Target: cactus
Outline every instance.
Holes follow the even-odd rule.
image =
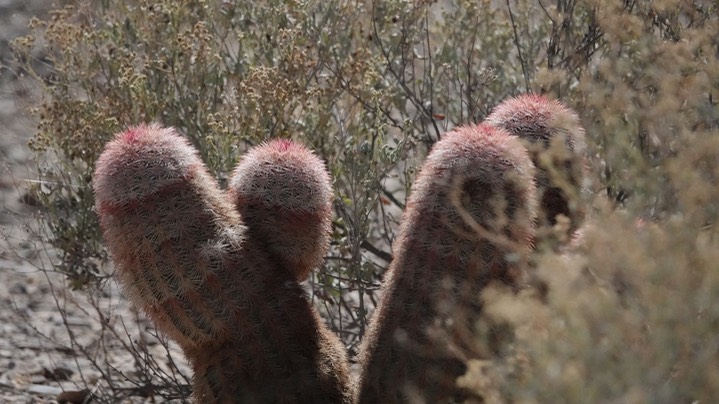
[[[533,165],[527,151],[518,139],[501,129],[483,125],[463,127],[446,134],[432,149],[417,178],[402,220],[399,236],[394,245],[394,259],[386,276],[382,296],[360,348],[361,371],[357,396],[359,403],[445,402],[467,398],[467,393],[456,387],[456,378],[465,372],[465,360],[472,355],[472,328],[481,312],[480,291],[493,280],[515,287],[523,270],[523,259],[531,248],[536,208]]]
[[[513,98],[507,99],[497,106],[487,118],[485,122],[504,129],[525,141],[535,165],[538,169],[536,181],[540,195],[542,213],[541,217],[545,224],[555,225],[557,215],[562,214],[570,219],[570,231],[574,231],[582,224],[585,214],[585,208],[581,202],[580,193],[583,186],[586,168],[584,157],[585,145],[585,133],[577,114],[572,110],[557,100],[550,100],[539,94],[524,94]]]
[[[93,180],[97,210],[106,243],[114,260],[119,280],[131,301],[144,310],[160,330],[180,344],[193,369],[193,395],[196,402],[350,402],[349,372],[344,350],[339,340],[324,326],[293,273],[284,262],[272,259],[247,230],[239,213],[208,172],[194,148],[173,130],[155,125],[141,125],[119,134],[107,146],[97,162]]]
[[[280,261],[285,268],[291,269],[298,280],[303,281],[313,269],[320,264],[329,245],[331,229],[332,192],[329,175],[320,159],[302,145],[284,139],[267,142],[250,150],[236,168],[229,184],[229,193],[249,229],[252,238],[263,244],[272,256]]]

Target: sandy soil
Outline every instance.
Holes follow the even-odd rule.
[[[0,0],[0,403],[42,403],[69,402],[103,402],[153,402],[149,381],[137,383],[147,371],[140,362],[133,359],[133,349],[140,348],[155,353],[157,358],[168,358],[164,348],[150,333],[149,323],[136,313],[120,295],[115,284],[110,282],[92,291],[71,291],[62,275],[52,271],[52,264],[57,259],[43,242],[37,224],[37,215],[43,214],[24,197],[27,187],[36,180],[31,153],[27,146],[28,139],[32,136],[36,122],[26,112],[37,92],[32,83],[7,67],[10,63],[9,41],[27,33],[26,25],[33,15],[43,16],[50,2],[41,0]],[[182,370],[187,371],[176,348],[169,347]],[[109,388],[108,379],[115,380],[122,390]],[[157,367],[168,369],[167,359]]]

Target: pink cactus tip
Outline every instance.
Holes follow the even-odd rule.
[[[323,162],[305,146],[285,139],[280,139],[267,142],[253,148],[244,156],[232,175],[229,186],[229,194],[249,228],[250,234],[266,246],[272,256],[280,261],[282,265],[294,274],[298,280],[304,280],[312,269],[321,263],[329,244],[331,225],[332,190],[330,178]]]
[[[585,157],[585,133],[578,116],[574,111],[559,101],[549,99],[542,95],[529,93],[508,99],[499,104],[486,119],[487,123],[502,128],[524,140],[538,169],[537,180],[543,212],[543,218],[547,224],[555,224],[557,215],[561,214],[571,219],[571,230],[575,230],[584,219],[584,207],[580,200],[580,193],[583,189],[587,168]]]
[[[199,162],[199,158],[194,150],[184,138],[176,134],[172,128],[165,128],[155,124],[143,124],[119,133],[112,141],[107,144],[103,153],[97,161],[93,184],[99,209],[110,209],[132,203],[137,203],[165,188],[186,180],[194,170],[191,166]]]

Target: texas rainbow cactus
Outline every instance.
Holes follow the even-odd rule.
[[[359,359],[362,367],[357,398],[359,403],[444,402],[465,399],[467,394],[456,387],[456,378],[465,373],[465,360],[472,355],[470,345],[473,325],[482,312],[479,294],[491,281],[516,286],[524,269],[524,259],[531,248],[536,217],[535,172],[530,156],[520,140],[502,129],[483,124],[459,128],[447,134],[434,145],[416,180],[401,223],[399,235],[394,245],[394,259],[385,277],[382,296],[362,343]]]
[[[575,230],[582,224],[585,214],[585,209],[580,196],[584,183],[586,169],[585,156],[585,133],[578,116],[574,111],[559,101],[537,94],[524,94],[506,100],[499,104],[486,119],[487,123],[505,129],[511,134],[523,139],[532,156],[535,165],[538,169],[536,178],[542,212],[540,217],[545,224],[552,225],[556,223],[556,216],[562,214],[571,220],[570,229]]]
[[[283,266],[293,271],[298,280],[304,280],[321,262],[330,242],[332,210],[332,190],[329,175],[322,161],[304,146],[288,140],[279,139],[270,141],[255,147],[245,154],[234,172],[229,184],[229,193],[248,227],[252,238],[263,244],[271,255],[280,261]]]
[[[557,214],[569,216],[575,229],[585,214],[576,197],[584,178],[584,132],[575,113],[558,102],[535,95],[525,95],[500,103],[485,124],[456,128],[434,146],[415,183],[394,248],[394,258],[384,282],[382,297],[360,348],[361,375],[353,398],[346,356],[340,341],[324,325],[299,285],[322,260],[329,243],[332,192],[328,174],[320,159],[302,146],[287,140],[272,140],[248,151],[233,173],[227,193],[223,193],[188,142],[171,130],[154,125],[134,127],[116,136],[99,159],[95,175],[96,205],[107,244],[116,263],[118,278],[132,301],[146,312],[160,330],[178,342],[193,367],[194,398],[199,402],[439,402],[465,399],[468,393],[456,387],[456,378],[464,374],[466,360],[476,354],[470,346],[475,322],[482,314],[480,291],[493,281],[517,288],[534,238],[538,205],[543,220],[553,225]]]
[[[297,280],[308,269],[291,267],[293,263],[273,256],[272,241],[258,240],[247,228],[232,200],[221,191],[192,146],[172,129],[153,125],[141,125],[119,134],[107,146],[97,162],[94,178],[96,206],[105,240],[113,258],[120,283],[133,303],[144,310],[160,330],[180,344],[193,369],[193,395],[196,402],[272,402],[285,403],[352,402],[347,359],[341,342],[323,324]],[[324,246],[326,234],[315,233],[315,245]],[[324,254],[321,247],[316,247],[308,262]]]

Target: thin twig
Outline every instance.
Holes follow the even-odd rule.
[[[514,42],[517,49],[518,55],[519,60],[521,65],[524,79],[525,83],[525,87],[526,91],[530,91],[529,77],[526,64],[524,59],[519,41],[519,37],[516,24],[513,13],[511,7],[510,0],[506,0],[507,7],[509,12],[510,20],[512,25],[514,36]]]

